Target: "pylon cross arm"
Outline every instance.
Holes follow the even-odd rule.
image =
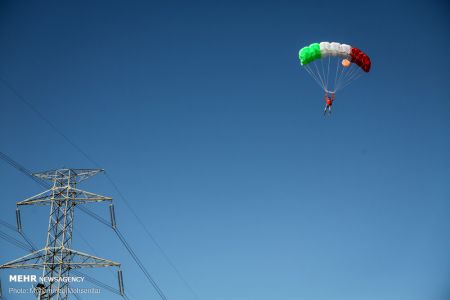
[[[83,253],[72,249],[59,247],[55,248],[45,248],[31,253],[27,255],[7,263],[0,265],[0,269],[42,269],[46,266],[50,268],[57,266],[61,266],[64,268],[76,269],[83,268],[110,267],[120,267],[120,263]],[[54,257],[51,263],[45,260],[46,255]],[[65,257],[66,259],[62,261],[60,257]]]
[[[31,174],[40,179],[53,181],[54,180],[64,180],[68,178],[76,178],[76,181],[79,182],[83,181],[99,173],[104,172],[104,169],[60,169],[56,170],[50,170],[42,172],[36,173]]]
[[[46,251],[43,249],[36,251],[12,261],[8,262],[4,264],[0,265],[0,269],[31,269],[29,268],[38,269],[42,269],[44,265],[44,260]]]
[[[72,268],[84,268],[105,267],[121,267],[120,263],[90,255],[82,252],[71,249],[63,249],[70,255],[71,259],[69,263],[63,263]]]
[[[110,201],[113,199],[110,197],[104,196],[71,187],[56,187],[31,197],[27,199],[16,203],[16,205],[20,206],[27,205],[48,205],[52,203],[52,201],[65,201],[67,200],[79,204],[90,202],[95,202]]]

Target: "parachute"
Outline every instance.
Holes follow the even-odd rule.
[[[302,48],[299,52],[299,59],[301,65],[309,74],[322,88],[325,92],[333,94],[347,86],[352,82],[364,74],[369,72],[371,68],[371,60],[363,51],[349,45],[335,42],[322,42],[318,43],[313,43],[308,46]]]

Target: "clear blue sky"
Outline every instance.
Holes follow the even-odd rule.
[[[0,1],[0,74],[49,119],[106,169],[202,300],[446,300],[450,299],[450,95],[449,89],[450,5],[444,1],[202,1]],[[63,167],[94,167],[12,94],[4,85],[0,85],[0,149],[34,171]],[[323,118],[323,92],[298,65],[297,50],[315,41],[336,41],[358,46],[372,57],[373,71],[338,94],[332,118]],[[118,224],[170,300],[195,299],[147,238],[104,176],[97,176],[81,187],[115,198]],[[76,216],[77,228],[101,256],[122,262],[127,290],[138,299],[158,299],[111,231],[79,212]],[[1,197],[0,218],[14,223],[15,202],[42,191],[41,187],[0,161]],[[26,208],[22,212],[25,230],[40,247],[45,241],[48,207]],[[0,258],[2,262],[26,253],[0,240]],[[115,286],[115,275],[102,271],[89,272]],[[92,252],[75,231],[73,248]],[[107,218],[107,205],[99,205],[93,209]],[[6,272],[0,273],[4,287],[8,286]],[[113,299],[106,291],[95,299]]]

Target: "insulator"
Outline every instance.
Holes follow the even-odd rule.
[[[19,208],[17,208],[16,211],[16,218],[17,230],[20,232],[22,232],[22,230],[21,217]]]
[[[111,225],[113,229],[116,229],[116,222],[114,206],[113,204],[110,204],[109,209],[110,209],[110,213]]]
[[[118,270],[118,277],[119,291],[121,296],[123,296],[124,295],[124,291],[123,278],[122,270]]]

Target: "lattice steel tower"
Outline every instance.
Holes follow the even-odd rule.
[[[99,169],[59,169],[32,174],[39,179],[52,181],[53,185],[51,189],[17,203],[17,207],[27,205],[50,205],[49,223],[45,249],[38,250],[16,260],[0,265],[0,269],[14,268],[21,269],[43,269],[43,277],[58,278],[69,277],[70,269],[83,268],[106,267],[112,266],[121,268],[119,263],[97,257],[71,249],[75,209],[77,205],[95,202],[111,201],[112,198],[84,191],[77,188],[77,184],[103,171]],[[69,283],[62,281],[49,282],[46,286],[40,285],[37,294],[39,299],[67,300]],[[17,209],[17,216],[18,229],[21,230],[20,211]],[[119,283],[123,280],[119,269]],[[123,287],[119,290],[123,294]]]

